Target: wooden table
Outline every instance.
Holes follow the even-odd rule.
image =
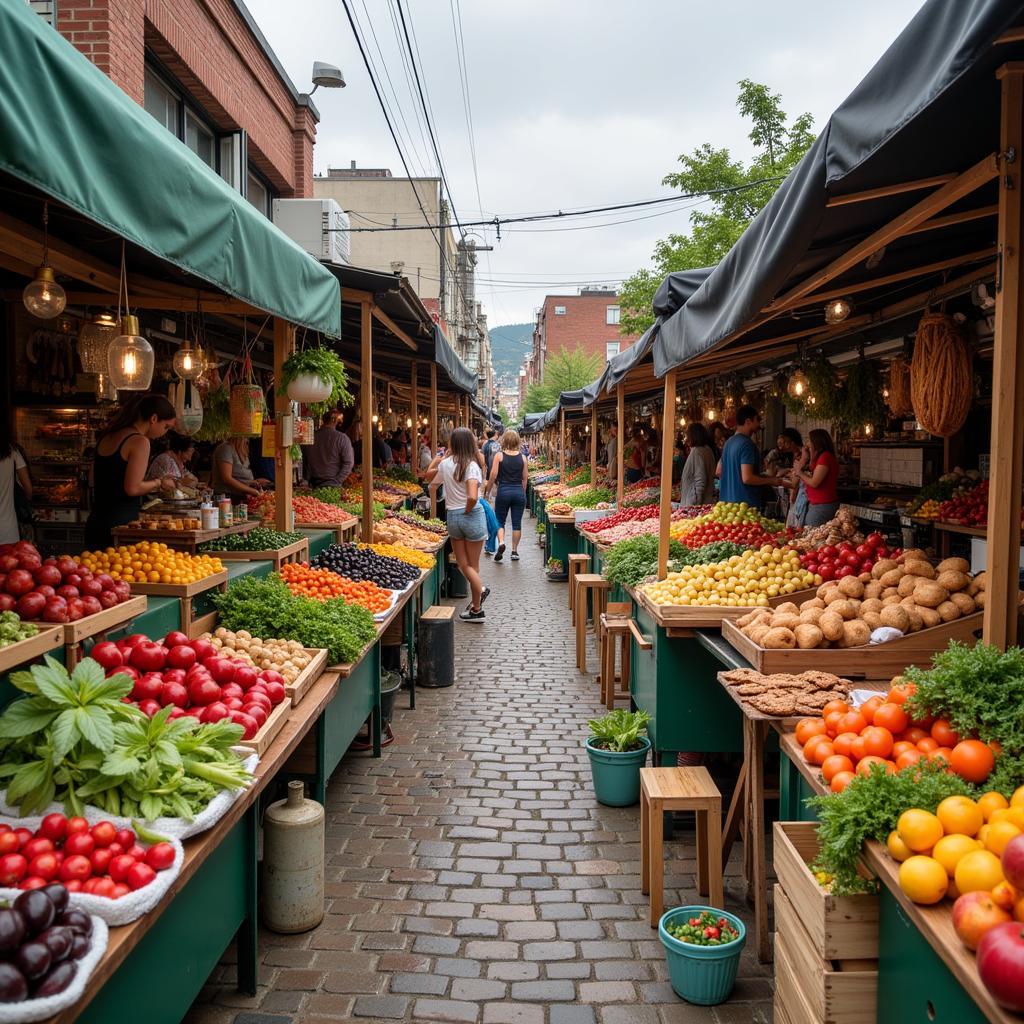
[[[200,545],[232,535],[247,533],[260,524],[259,520],[248,520],[228,527],[211,530],[173,530],[128,526],[115,527],[112,532],[115,540],[118,544],[147,540],[163,543],[173,548],[195,554]]]
[[[185,842],[185,858],[181,873],[157,907],[129,925],[111,928],[109,946],[77,1004],[52,1019],[53,1024],[69,1024],[73,1021],[106,1024],[123,1016],[125,1006],[136,1006],[149,1024],[178,1024],[234,936],[237,942],[239,990],[255,994],[257,962],[257,870],[258,806],[261,798],[301,740],[323,716],[338,687],[337,675],[325,673],[295,709],[256,767],[254,782],[215,827]]]
[[[987,538],[987,527],[973,527],[951,522],[939,520],[929,520],[938,535],[938,554],[943,559],[949,557],[951,535],[960,535],[970,537]]]

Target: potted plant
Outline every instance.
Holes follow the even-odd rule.
[[[538,544],[541,548],[544,548],[546,543],[546,524],[539,522],[536,525],[536,532]]]
[[[668,910],[660,919],[658,932],[665,951],[671,984],[675,993],[688,1002],[699,1005],[717,1005],[728,999],[735,982],[741,952],[745,942],[745,925],[739,918],[722,910],[705,906],[685,906]]]
[[[651,744],[645,733],[651,717],[644,709],[633,712],[618,709],[588,723],[591,733],[586,742],[586,749],[590,760],[595,794],[599,803],[609,806],[630,806],[638,803],[640,792],[640,769],[644,766]]]
[[[546,574],[549,580],[560,580],[565,578],[565,573],[563,564],[561,560],[551,556],[546,563]]]
[[[292,400],[304,403],[312,415],[318,418],[330,409],[351,404],[353,398],[348,389],[347,375],[342,360],[328,348],[312,347],[294,351],[283,364],[279,393],[285,394]]]

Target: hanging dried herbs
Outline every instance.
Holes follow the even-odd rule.
[[[842,415],[839,420],[845,428],[854,428],[866,424],[876,426],[887,421],[888,415],[883,395],[883,381],[881,369],[879,364],[861,357],[848,371],[844,387]]]

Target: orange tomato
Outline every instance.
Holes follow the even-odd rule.
[[[870,755],[886,758],[892,753],[894,744],[891,732],[887,729],[880,726],[870,726],[863,731],[862,736],[865,742],[865,751]]]
[[[891,755],[894,759],[898,759],[901,754],[910,751],[916,751],[916,747],[914,743],[904,740],[898,740],[894,743]]]
[[[822,774],[826,781],[831,782],[832,778],[840,772],[852,772],[854,766],[852,762],[848,757],[838,754],[834,754],[824,759],[821,764]]]
[[[855,763],[860,761],[867,755],[866,742],[863,736],[858,736],[851,744],[851,752],[849,756],[853,759]]]
[[[940,747],[928,753],[927,757],[929,761],[938,762],[940,761],[948,765],[950,764],[950,757],[953,751],[948,747]]]
[[[919,749],[913,747],[909,750],[905,751],[897,756],[895,764],[898,770],[902,770],[916,764],[926,757]]]
[[[916,692],[916,686],[912,683],[902,681],[892,686],[887,696],[887,700],[892,703],[901,704],[905,703],[907,699]]]
[[[931,736],[938,742],[939,746],[951,748],[955,747],[960,741],[960,736],[952,728],[947,720],[939,718],[935,720],[931,728]]]
[[[989,746],[978,740],[964,740],[955,745],[949,756],[949,762],[954,771],[962,778],[969,782],[976,783],[981,783],[990,775],[995,765],[995,757]]]
[[[805,718],[798,721],[795,731],[796,740],[802,746],[806,744],[808,740],[814,736],[823,735],[826,730],[825,721],[820,718]]]
[[[986,744],[997,758],[1002,752],[1002,747],[998,740],[991,740]]]
[[[847,716],[848,712],[838,711],[833,711],[824,716],[825,729],[826,733],[829,737],[835,737],[840,731],[846,731],[839,728],[840,722]]]
[[[930,753],[938,749],[940,745],[937,740],[929,736],[927,736],[916,743],[917,748],[926,754]]]
[[[858,762],[856,770],[857,774],[865,776],[870,776],[873,766],[877,764],[884,766],[889,774],[892,774],[895,767],[892,762],[886,760],[885,758],[873,755],[867,755]]]
[[[848,757],[852,756],[852,745],[858,738],[857,734],[853,733],[841,733],[833,740],[833,745],[836,753]]]
[[[813,752],[819,743],[828,743],[831,749],[831,743],[826,735],[814,735],[804,744],[803,751],[803,755],[806,761],[814,764],[813,756]]]
[[[834,748],[831,742],[826,739],[822,739],[811,749],[811,762],[821,767],[826,760],[834,755]]]
[[[833,712],[838,711],[845,713],[851,710],[850,706],[847,702],[840,699],[834,699],[826,703],[822,710],[822,716],[827,719],[828,715]]]
[[[854,772],[850,771],[841,771],[834,774],[829,784],[831,792],[836,793],[842,792],[856,776]]]
[[[915,744],[929,736],[927,731],[917,726],[912,725],[903,731],[900,738]]]
[[[909,718],[901,705],[892,703],[884,703],[879,706],[874,715],[873,724],[887,729],[892,733],[900,733],[909,726]]]
[[[848,732],[861,733],[867,726],[867,722],[862,714],[858,711],[853,711],[840,716],[838,732]]]
[[[871,724],[874,720],[874,716],[878,708],[883,704],[884,698],[880,696],[875,696],[870,698],[857,709],[865,719],[867,723]]]

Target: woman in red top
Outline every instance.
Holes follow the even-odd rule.
[[[814,429],[808,433],[808,443],[794,462],[794,472],[798,482],[803,482],[808,502],[808,508],[800,525],[807,527],[818,526],[834,518],[838,510],[837,486],[839,467],[832,439],[826,430]]]

